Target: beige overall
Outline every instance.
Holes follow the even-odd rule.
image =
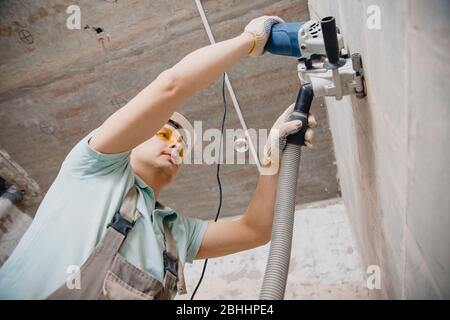
[[[58,300],[75,299],[98,299],[102,300],[131,299],[147,300],[156,299],[171,299],[172,290],[177,289],[179,294],[186,294],[183,272],[183,266],[178,257],[176,246],[169,228],[164,221],[164,233],[166,249],[163,253],[164,267],[164,284],[125,260],[119,253],[121,247],[128,233],[133,227],[140,214],[136,208],[137,194],[136,186],[132,186],[124,200],[119,211],[114,216],[112,222],[108,225],[106,233],[94,250],[80,269],[80,288],[69,289],[65,282],[46,299]]]

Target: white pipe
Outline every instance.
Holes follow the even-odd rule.
[[[248,128],[246,124],[236,97],[227,73],[225,71],[225,81],[228,91],[230,95],[235,109],[242,127],[249,143],[249,148],[253,158],[257,166],[260,172],[260,164],[258,156],[251,137],[248,131]],[[200,0],[195,0],[196,5],[200,15],[205,29],[211,44],[215,44],[216,43],[206,16]]]

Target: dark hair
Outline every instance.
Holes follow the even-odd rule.
[[[182,126],[178,123],[170,119],[168,120],[168,124],[169,124],[173,126],[177,129],[182,129]]]
[[[177,129],[182,129],[184,130],[182,126],[177,122],[173,121],[174,120],[169,119],[167,123],[170,125],[171,125],[176,128],[175,129],[179,130]],[[186,145],[187,145],[187,142],[185,137],[180,133],[181,134]]]

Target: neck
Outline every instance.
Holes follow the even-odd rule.
[[[153,191],[156,200],[158,200],[161,191],[169,182],[165,173],[161,170],[154,168],[146,168],[143,170],[139,170],[139,168],[133,168],[135,174],[145,182]]]

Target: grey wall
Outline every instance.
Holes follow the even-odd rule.
[[[195,4],[193,0],[175,1],[75,1],[71,0],[15,1],[0,1],[0,146],[36,180],[44,195],[55,177],[66,154],[88,132],[97,127],[109,116],[135,95],[165,69],[170,67],[190,52],[209,43]],[[281,112],[295,100],[299,82],[296,72],[296,59],[268,55],[259,59],[245,58],[230,71],[230,76],[249,128],[269,128]],[[279,15],[287,21],[307,20],[309,16],[306,0],[256,1],[250,0],[242,1],[202,0],[217,42],[240,34],[251,19],[264,14]],[[316,129],[314,152],[308,151],[303,152],[303,166],[298,191],[298,202],[302,203],[336,197],[339,193],[330,132],[325,107],[315,108],[320,127]],[[202,165],[187,165],[182,171],[175,184],[163,194],[163,202],[185,214],[209,218],[214,216],[218,200],[214,166]],[[222,170],[224,193],[223,215],[242,214],[257,182],[257,170],[252,165],[225,165]],[[222,109],[220,80],[189,100],[180,110],[192,121],[202,120],[204,129],[219,127]],[[81,9],[81,30],[67,30],[66,25],[66,7],[77,3]],[[102,47],[93,31],[82,29],[86,25],[101,27],[111,35],[111,41]],[[230,102],[226,128],[241,128]],[[19,39],[20,30],[29,31],[33,38]],[[36,207],[23,209],[33,216]]]
[[[381,269],[382,288],[371,292],[372,297],[407,298],[450,298],[450,240],[449,231],[450,199],[448,192],[450,185],[450,170],[448,166],[450,155],[449,142],[450,135],[449,88],[450,66],[448,55],[450,49],[448,13],[450,9],[450,1],[346,1],[314,0],[309,3],[312,18],[334,15],[351,52],[358,52],[362,54],[369,96],[363,100],[348,97],[339,102],[331,98],[326,99],[343,196],[366,265],[379,265]],[[377,5],[381,10],[381,30],[369,30],[366,26],[368,5]]]

